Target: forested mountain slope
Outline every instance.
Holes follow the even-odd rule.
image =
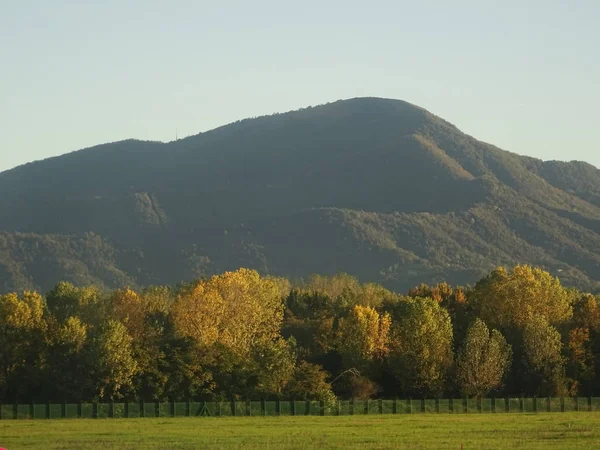
[[[600,286],[600,171],[587,163],[544,162],[510,153],[478,141],[423,109],[399,100],[358,98],[271,116],[245,120],[171,143],[125,141],[103,145],[25,165],[0,174],[0,291],[31,288],[46,290],[58,279],[107,287],[171,283],[244,266],[277,276],[304,277],[311,273],[350,272],[365,281],[378,281],[393,289],[407,290],[416,281],[434,283],[445,279],[455,283],[471,283],[496,266],[526,263],[540,266],[559,276],[564,283],[595,292]]]

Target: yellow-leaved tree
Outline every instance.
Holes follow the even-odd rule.
[[[525,265],[519,265],[508,271],[502,267],[496,269],[476,284],[469,300],[477,316],[491,326],[500,328],[515,327],[522,329],[536,317],[543,319],[552,325],[560,324],[570,319],[573,315],[572,302],[572,296],[561,284],[559,280],[543,270]]]
[[[241,269],[237,271],[216,275],[207,280],[200,281],[194,288],[181,294],[174,303],[171,311],[175,325],[180,334],[193,338],[199,345],[206,346],[220,344],[240,356],[248,355],[250,351],[255,345],[278,338],[283,318],[283,303],[278,285],[273,279],[261,278],[257,271],[246,269]]]
[[[378,359],[382,359],[388,354],[389,334],[391,323],[390,315],[386,313],[380,314],[373,308],[366,306],[360,306],[358,305],[353,307],[347,317],[340,319],[338,341],[338,350],[344,360],[346,367],[355,367],[363,371],[371,361]]]

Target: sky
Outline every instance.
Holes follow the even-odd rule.
[[[301,108],[346,98],[372,96],[401,99],[419,105],[455,124],[466,133],[504,149],[548,160],[583,160],[600,167],[599,111],[600,97],[600,0],[410,0],[368,1],[306,0],[295,2],[280,0],[229,1],[127,0],[0,0],[0,171],[32,161],[107,142],[130,138],[167,141],[205,131],[240,119]]]

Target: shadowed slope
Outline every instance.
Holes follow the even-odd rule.
[[[595,290],[600,273],[600,171],[583,163],[548,163],[506,152],[464,134],[452,125],[422,109],[402,101],[371,98],[360,98],[239,122],[171,143],[125,141],[99,146],[0,173],[0,230],[6,230],[7,244],[0,263],[13,269],[0,271],[3,286],[49,286],[42,269],[47,258],[85,260],[90,251],[72,246],[92,231],[114,250],[110,262],[100,257],[98,264],[108,270],[90,270],[83,280],[73,266],[62,264],[56,275],[77,282],[100,282],[112,287],[124,278],[111,278],[113,268],[133,284],[168,283],[244,265],[280,275],[303,276],[313,272],[345,271],[404,290],[416,280],[468,282],[498,264],[533,263],[560,274],[568,283]],[[24,241],[23,232],[36,233],[37,239],[61,241],[61,245],[46,247],[44,259],[34,250],[14,251]]]

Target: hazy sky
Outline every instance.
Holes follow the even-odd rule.
[[[284,111],[355,96],[377,96],[402,99],[420,105],[451,122],[469,134],[508,150],[545,159],[585,160],[600,167],[600,57],[600,0],[430,0],[410,1],[256,0],[250,1],[0,0],[0,171],[22,163],[98,144],[132,137],[165,141],[196,133],[243,118]]]

